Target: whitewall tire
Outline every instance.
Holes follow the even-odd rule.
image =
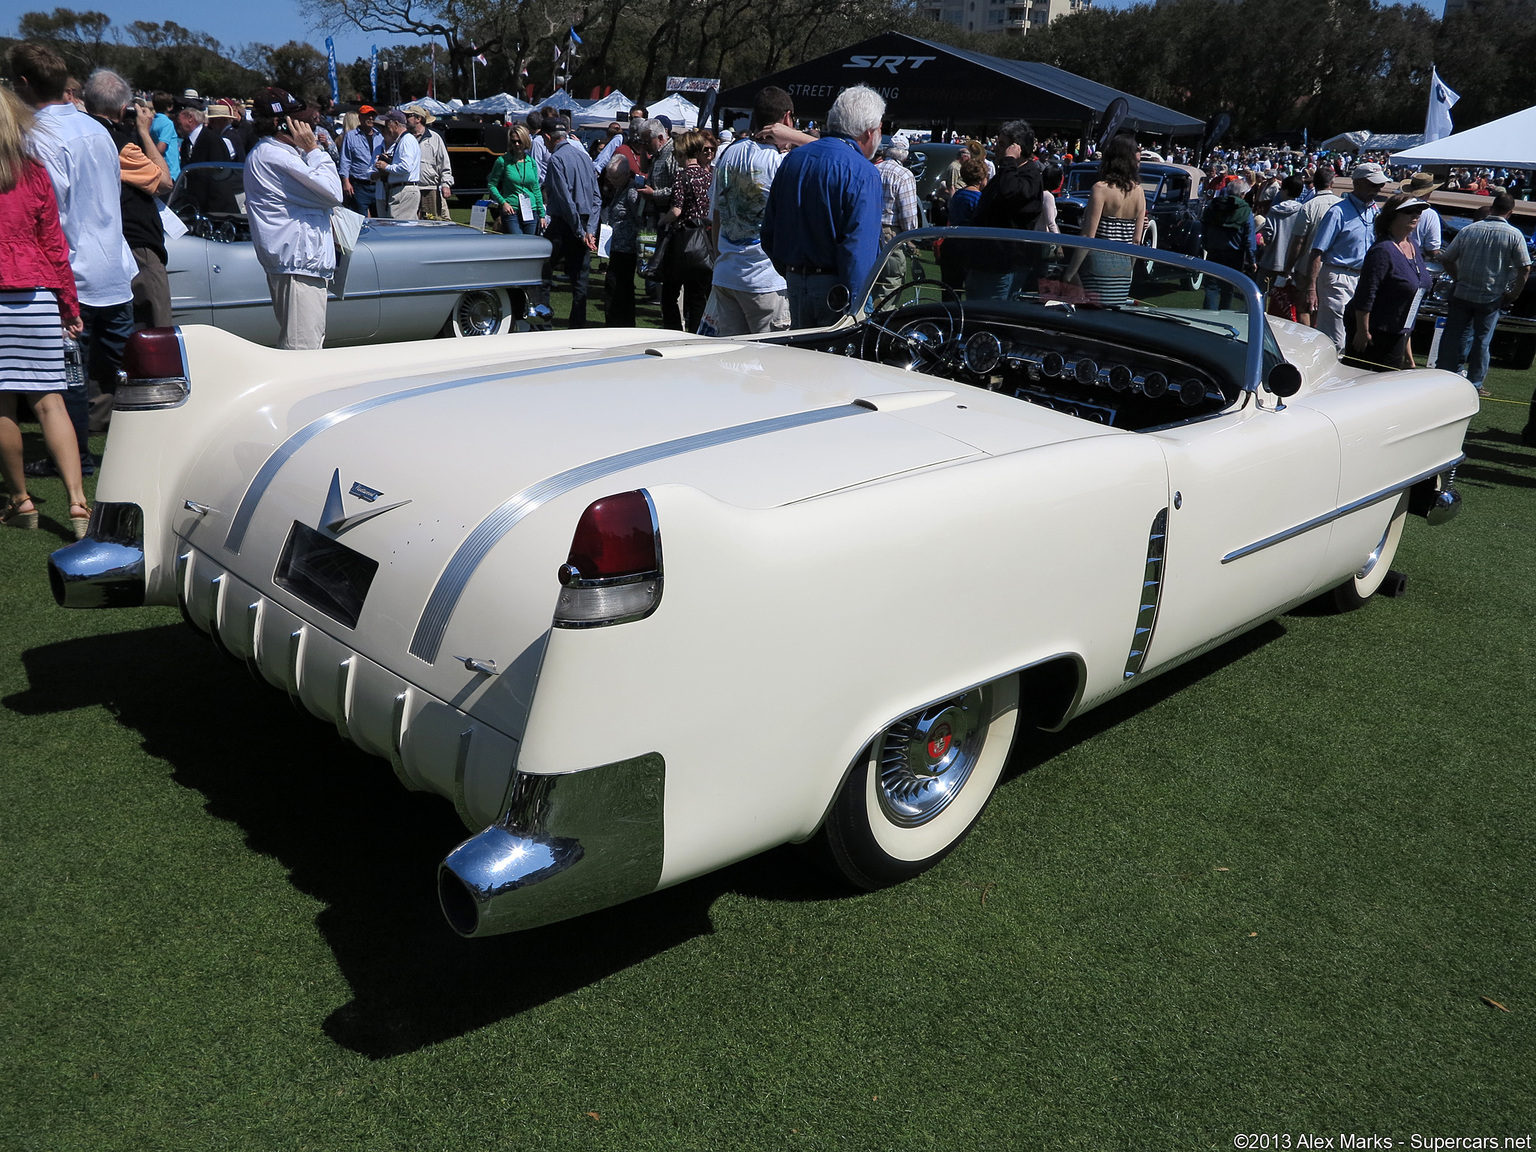
[[[468,290],[457,298],[444,329],[444,335],[459,337],[505,334],[513,330],[518,318],[514,312],[510,295],[505,287]]]
[[[1364,605],[1379,589],[1386,578],[1401,539],[1408,511],[1409,495],[1405,492],[1399,497],[1388,525],[1378,545],[1363,562],[1359,570],[1332,592],[1334,607],[1341,612],[1354,610]]]
[[[840,871],[852,884],[871,890],[908,880],[934,866],[962,841],[979,817],[1000,778],[1018,726],[1019,678],[1012,675],[909,714],[891,725],[873,740],[844,784],[823,828],[823,838]]]

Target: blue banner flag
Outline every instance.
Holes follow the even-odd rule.
[[[582,38],[574,31],[574,27],[571,27],[569,31],[569,38],[578,44],[582,44],[583,42]]]
[[[331,89],[332,104],[340,102],[338,75],[333,38],[327,36],[326,41],[328,68],[328,76]]]
[[[378,88],[378,50],[376,44],[371,48],[370,79],[370,85],[373,101],[376,105],[379,101]]]

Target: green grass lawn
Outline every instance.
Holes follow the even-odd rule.
[[[442,923],[433,890],[435,864],[465,834],[446,801],[403,791],[386,763],[363,755],[225,660],[166,609],[71,612],[53,607],[43,561],[67,534],[63,488],[43,480],[44,531],[0,531],[0,765],[0,1147],[7,1150],[406,1149],[1228,1149],[1237,1133],[1525,1136],[1536,1124],[1536,813],[1531,543],[1536,527],[1536,453],[1516,443],[1536,373],[1497,373],[1467,442],[1463,517],[1437,530],[1411,519],[1395,566],[1409,574],[1407,595],[1344,617],[1294,613],[1120,699],[1057,735],[1027,735],[978,830],[950,860],[912,884],[849,897],[786,849],[609,911],[522,935],[463,942]]]

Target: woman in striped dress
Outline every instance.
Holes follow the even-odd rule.
[[[1139,175],[1140,152],[1133,135],[1125,133],[1115,136],[1104,149],[1097,180],[1092,186],[1081,233],[1085,236],[1133,244],[1141,244],[1147,216],[1145,198]],[[1069,280],[1080,273],[1081,284],[1091,301],[1105,307],[1124,304],[1129,298],[1134,260],[1127,256],[1076,249],[1066,275]]]
[[[38,511],[27,490],[20,429],[17,421],[18,395],[26,396],[41,426],[47,446],[67,487],[70,519],[76,539],[83,538],[89,520],[76,437],[62,398],[66,385],[63,339],[66,332],[74,338],[83,328],[53,187],[45,169],[28,155],[25,139],[33,124],[33,114],[9,89],[0,88],[0,469],[11,496],[0,512],[0,525],[31,529],[38,526]]]

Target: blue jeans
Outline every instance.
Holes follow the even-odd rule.
[[[571,311],[568,320],[568,328],[578,328],[586,326],[589,277],[591,254],[581,236],[577,234],[561,218],[553,218],[546,234],[552,245],[551,257],[545,265],[544,281],[546,288],[552,286],[555,272],[560,271],[570,283],[572,295]]]
[[[357,210],[362,216],[375,216],[376,193],[377,185],[373,180],[356,179],[352,181]]]
[[[116,387],[116,374],[121,365],[125,345],[134,331],[132,300],[109,306],[79,305],[84,327],[78,339],[81,349],[86,381],[94,380],[108,392]],[[89,396],[87,382],[65,390],[65,405],[75,431],[82,459],[88,457]]]
[[[793,272],[786,275],[788,301],[793,329],[824,327],[834,324],[840,315],[827,305],[828,293],[839,283],[836,274],[807,275]]]
[[[1231,283],[1207,277],[1204,289],[1204,297],[1203,306],[1204,310],[1226,310],[1230,308],[1233,299],[1234,287]]]
[[[973,300],[1007,300],[1013,292],[1015,274],[1012,270],[1000,271],[973,268],[966,271],[964,278],[964,291],[967,298]]]
[[[517,208],[514,204],[513,212],[501,217],[501,231],[506,234],[521,235],[537,235],[538,220],[522,221]]]
[[[1468,380],[1481,388],[1489,367],[1489,347],[1501,313],[1499,301],[1476,305],[1453,296],[1450,301],[1435,368],[1455,372],[1466,362]]]

